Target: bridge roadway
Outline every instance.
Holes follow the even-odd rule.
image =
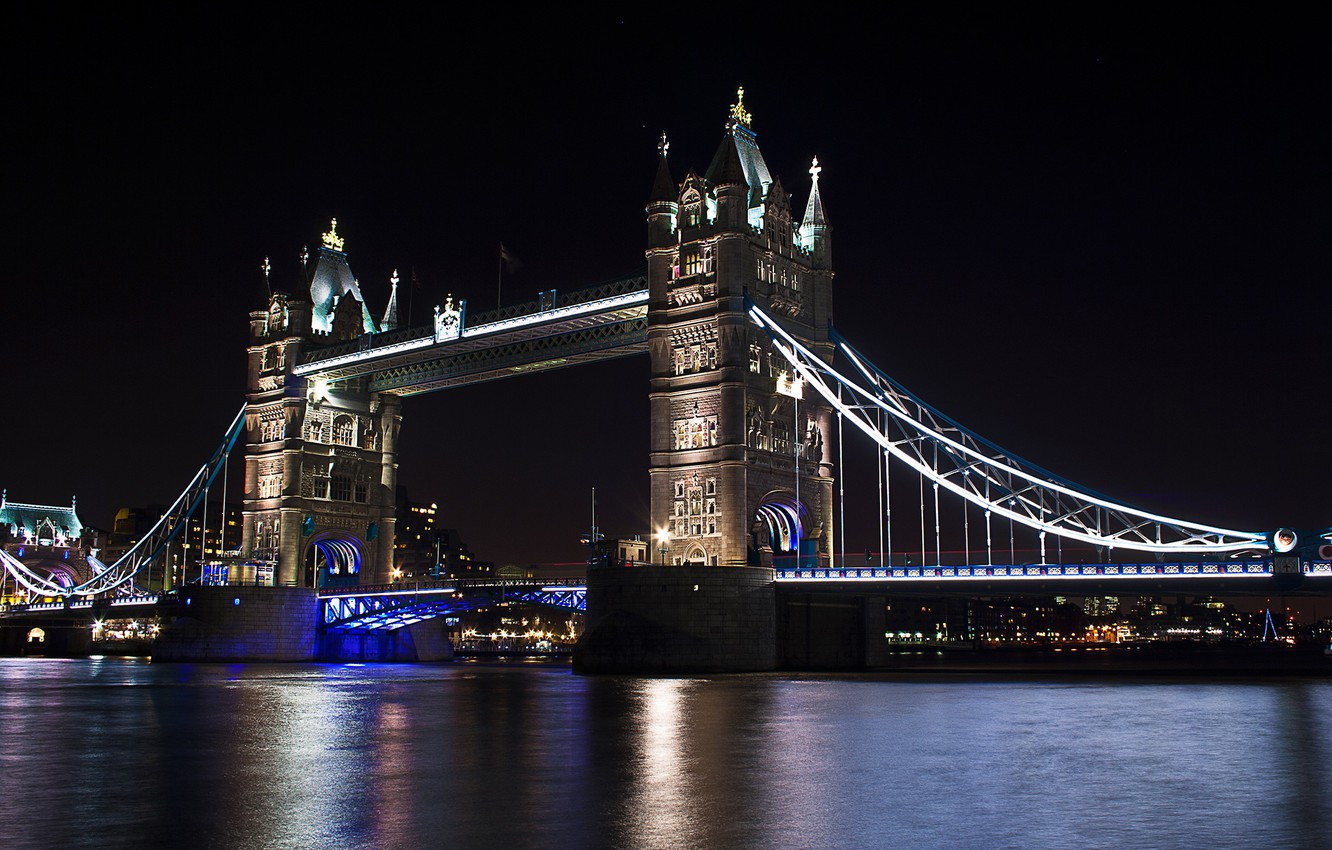
[[[366,334],[351,342],[310,350],[293,370],[296,375],[329,383],[354,378],[367,378],[370,391],[409,396],[446,388],[640,353],[647,350],[647,280],[639,275],[558,296],[552,290],[539,300],[469,317],[464,310],[456,329],[419,327],[377,334]]]
[[[1225,562],[988,565],[815,568],[778,567],[773,571],[776,585],[806,589],[819,588],[864,593],[999,595],[1153,595],[1164,594],[1247,595],[1281,593],[1308,595],[1332,595],[1332,561],[1301,560],[1296,571],[1287,574],[1275,573],[1273,560],[1246,560]],[[434,617],[505,603],[531,603],[585,612],[587,584],[580,578],[545,580],[492,578],[319,589],[320,625],[348,633],[391,630]],[[179,604],[175,595],[150,595],[109,599],[77,599],[0,607],[0,618],[59,617],[94,620],[123,616],[153,616],[160,608]]]

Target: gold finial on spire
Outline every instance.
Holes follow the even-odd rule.
[[[813,156],[812,167],[808,170],[812,177],[813,182],[817,182],[822,168],[819,166],[817,156]]]
[[[666,156],[670,146],[665,132],[663,131],[661,134],[658,148],[660,155],[664,157]]]
[[[323,243],[324,247],[343,252],[345,240],[336,233],[336,217],[331,220],[330,232],[322,234]]]
[[[744,94],[744,89],[741,85],[737,90],[737,103],[731,105],[730,112],[730,119],[733,124],[741,125],[747,128],[752,127],[752,114],[744,108],[743,100]]]
[[[397,269],[395,268],[392,273],[390,279],[392,287],[396,288],[396,287],[400,280]]]

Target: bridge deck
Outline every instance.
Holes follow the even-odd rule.
[[[406,396],[646,351],[647,311],[646,278],[634,277],[564,295],[477,317],[478,322],[464,326],[456,338],[439,338],[430,326],[362,337],[354,342],[312,350],[294,370],[298,376],[329,381],[368,376],[371,390]]]

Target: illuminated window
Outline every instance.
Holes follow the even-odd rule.
[[[683,275],[686,277],[699,274],[703,271],[703,266],[702,255],[697,247],[690,247],[683,250]]]
[[[334,419],[333,426],[332,442],[336,445],[347,446],[354,446],[354,422],[351,416],[345,415],[340,415]]]

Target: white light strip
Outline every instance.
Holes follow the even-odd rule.
[[[644,289],[607,298],[499,321],[466,329],[462,334],[462,338],[471,338],[507,330],[599,312],[610,309],[648,303],[648,290]]]
[[[1145,579],[1215,579],[1219,578],[1238,579],[1271,579],[1271,572],[1251,573],[1231,573],[1173,572],[1169,573],[1109,574],[1084,575],[1070,574],[1038,574],[1012,573],[1000,575],[971,574],[965,575],[849,576],[827,576],[813,577],[776,575],[775,582],[879,582],[1000,581],[1049,581]]]
[[[294,375],[302,375],[325,371],[335,367],[363,360],[396,354],[428,347],[436,343],[433,334],[428,336],[371,349],[367,351],[359,351],[331,358],[298,365],[293,370]]]
[[[1097,498],[1055,483],[1042,481],[1021,470],[1007,465],[937,432],[910,416],[888,405],[842,375],[811,352],[756,307],[751,307],[751,316],[760,326],[771,329],[791,345],[791,350],[776,341],[775,346],[792,365],[815,387],[828,403],[851,419],[864,433],[915,470],[967,500],[1031,527],[1097,545],[1113,545],[1147,551],[1231,551],[1265,544],[1266,534],[1235,531],[1190,523],[1149,513]],[[922,434],[997,469],[1003,470],[1034,485],[1119,512],[1195,532],[1200,530],[1227,536],[1247,538],[1238,542],[1226,544],[1158,544],[1120,539],[1103,535],[1090,535],[1030,518],[970,492],[919,463],[856,413],[863,411],[843,403],[829,389],[819,375],[825,372],[852,391]],[[797,351],[818,365],[817,370],[795,356]]]
[[[338,594],[319,597],[323,600],[338,600],[369,597],[381,597],[411,595],[422,595],[452,593],[456,592],[456,588],[450,587],[441,589],[415,590],[391,591],[358,593]]]
[[[548,323],[623,307],[646,304],[648,300],[648,291],[644,289],[607,298],[554,309],[489,323],[465,329],[461,335],[460,339],[470,339],[544,323]],[[385,356],[429,347],[436,344],[434,335],[418,339],[298,365],[293,370],[294,374],[301,376],[317,373],[348,364],[381,358]],[[446,345],[457,340],[448,340],[438,344]]]

